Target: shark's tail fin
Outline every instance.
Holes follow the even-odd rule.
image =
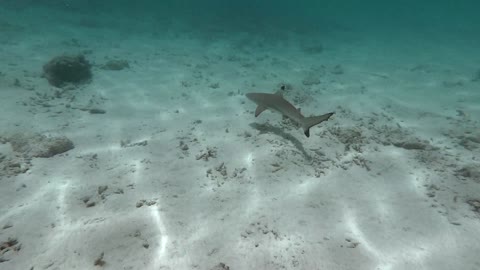
[[[304,134],[308,137],[310,136],[309,129],[314,126],[321,123],[322,122],[327,120],[335,113],[333,112],[319,116],[305,117],[303,123],[302,122],[302,127],[304,131]]]

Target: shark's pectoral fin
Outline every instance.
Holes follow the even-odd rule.
[[[259,105],[259,107],[258,105],[255,111],[255,117],[259,116],[261,113],[267,109],[267,107]]]

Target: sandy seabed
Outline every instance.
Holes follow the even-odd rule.
[[[440,45],[434,40],[422,36],[370,39],[369,35],[343,29],[320,37],[289,32],[277,38],[248,33],[194,32],[182,28],[138,33],[128,29],[112,29],[108,23],[86,24],[72,18],[48,17],[41,22],[24,20],[22,16],[1,16],[0,25],[0,269],[356,269],[480,269],[480,165],[480,91],[479,62],[471,57],[477,49],[466,41]],[[308,116],[334,111],[335,115],[328,121],[311,129],[311,138],[306,138],[301,130],[276,113],[265,112],[256,119],[253,114],[256,106],[243,95],[249,92],[274,92],[285,85],[284,97]],[[92,65],[93,78],[88,84],[59,88],[50,85],[42,75],[42,66],[52,58],[64,54],[85,54]],[[75,148],[50,154],[52,140],[61,138],[70,140]],[[129,66],[119,70],[105,68],[110,60],[123,61]]]

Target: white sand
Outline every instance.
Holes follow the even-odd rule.
[[[24,20],[32,11],[27,10],[20,16],[4,13],[2,19],[20,30],[10,30],[0,38],[0,130],[3,136],[18,132],[68,136],[74,143],[75,149],[50,158],[33,158],[26,173],[0,178],[0,245],[9,238],[18,240],[18,244],[0,251],[0,269],[228,269],[395,269],[480,269],[480,215],[467,201],[480,199],[480,174],[473,169],[471,178],[456,173],[466,166],[479,166],[480,143],[469,141],[469,150],[460,144],[462,135],[480,136],[480,83],[471,80],[480,63],[469,55],[478,49],[466,39],[438,46],[437,39],[401,36],[373,40],[357,32],[330,33],[319,39],[292,34],[282,43],[244,33],[201,38],[202,33],[172,31],[152,36],[148,31],[123,33],[120,29],[79,26],[75,17]],[[56,90],[41,76],[42,66],[51,58],[62,53],[76,53],[91,49],[87,59],[101,65],[109,58],[126,59],[130,64],[130,69],[111,71],[93,68],[93,82],[50,100]],[[278,114],[266,112],[256,119],[253,115],[255,106],[242,95],[248,92],[275,92],[281,83],[289,83],[293,88],[284,96],[308,115],[337,112],[329,121],[311,129],[311,138],[284,122]],[[408,150],[390,143],[427,141],[425,150]],[[96,114],[65,107],[66,103],[76,107],[94,107],[106,110],[107,114]],[[318,54],[306,53],[302,48],[322,43],[324,51]],[[16,156],[8,143],[0,145],[0,152],[9,157]],[[196,159],[208,149],[215,155],[206,160]],[[321,84],[305,85],[303,80],[319,77]],[[104,266],[94,266],[94,261],[103,253]],[[341,65],[344,73],[332,74],[335,65]],[[52,107],[37,105],[33,97]],[[100,186],[108,186],[102,194],[97,191]],[[131,145],[146,140],[148,145]],[[13,85],[16,77],[21,86]]]

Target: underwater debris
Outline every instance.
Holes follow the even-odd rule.
[[[11,259],[6,257],[9,256],[11,256],[12,252],[9,251],[13,251],[17,252],[20,251],[22,246],[21,245],[16,238],[11,238],[9,237],[7,241],[0,242],[0,263],[9,261]]]
[[[125,140],[121,140],[120,142],[120,146],[123,148],[131,147],[142,146],[147,146],[149,141],[145,140],[137,142],[131,142],[131,140],[129,139]]]
[[[148,200],[143,199],[139,200],[136,204],[136,208],[139,208],[145,205],[150,206],[151,206],[156,204],[156,201],[152,199],[153,200]],[[173,195],[174,198],[178,197],[176,196],[178,195]]]
[[[96,260],[95,258],[94,265],[97,266],[103,267],[106,263],[103,259],[104,257],[104,252],[102,252]]]
[[[409,141],[404,141],[394,142],[393,145],[397,147],[406,149],[407,150],[426,150],[429,148],[429,144],[428,141],[422,140],[413,140]]]
[[[201,154],[196,155],[196,160],[202,160],[207,161],[211,158],[216,158],[217,154],[217,152],[216,147],[206,147],[208,148],[200,153]]]
[[[105,114],[106,112],[105,110],[97,108],[93,108],[91,109],[90,109],[87,111],[91,114]]]
[[[218,264],[213,268],[211,269],[214,270],[230,270],[230,267],[228,266],[224,263],[220,263]]]

